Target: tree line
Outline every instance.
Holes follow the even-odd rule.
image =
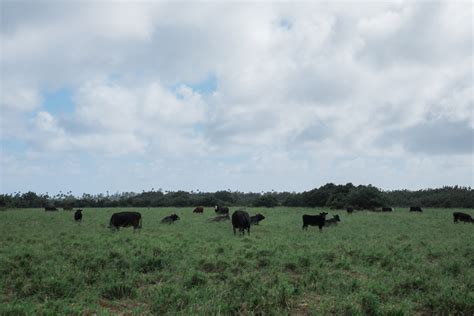
[[[474,208],[474,192],[470,187],[450,186],[434,189],[426,189],[413,191],[405,190],[384,191],[371,185],[360,185],[356,186],[351,183],[340,185],[329,183],[317,188],[303,192],[277,192],[247,193],[236,191],[199,192],[150,190],[139,193],[129,192],[110,194],[84,194],[80,196],[74,196],[72,192],[60,193],[52,196],[48,194],[38,194],[34,192],[4,194],[0,194],[0,208],[39,208],[47,206],[64,207],[187,207],[201,206],[210,207],[217,205],[238,206],[273,207],[279,206],[298,207],[327,207],[333,209],[342,209],[349,206],[359,209],[377,209],[385,206],[398,207],[420,206],[424,207],[461,208]]]

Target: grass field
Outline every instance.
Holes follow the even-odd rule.
[[[341,216],[340,225],[324,229],[321,234],[315,226],[302,231],[302,214],[317,214],[320,210],[295,208],[247,209],[251,215],[260,212],[267,217],[259,226],[252,226],[250,236],[233,236],[230,222],[206,223],[205,219],[215,215],[211,208],[205,209],[204,215],[192,214],[192,208],[133,208],[143,214],[143,229],[136,234],[130,227],[113,233],[107,227],[111,214],[125,209],[84,209],[82,224],[74,223],[72,212],[47,212],[37,209],[0,211],[0,315],[38,314],[184,314],[340,314],[353,315],[474,314],[474,224],[453,224],[451,209],[427,209],[421,214],[398,208],[392,213],[357,212],[350,216],[341,211],[330,211],[329,217],[337,213]],[[173,225],[161,225],[160,219],[176,212],[182,219]],[[469,214],[474,215],[474,210],[464,210]]]

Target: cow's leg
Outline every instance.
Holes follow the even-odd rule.
[[[233,227],[233,232],[235,236],[236,234],[236,230],[234,225]]]

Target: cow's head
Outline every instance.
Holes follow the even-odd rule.
[[[337,221],[338,221],[339,223],[340,219],[339,215],[334,215],[333,218]]]

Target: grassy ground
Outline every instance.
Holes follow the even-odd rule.
[[[317,214],[320,210],[279,208],[271,209],[248,208],[251,215],[261,211],[267,218],[260,225],[252,227],[250,236],[233,236],[231,223],[206,223],[205,219],[214,215],[212,209],[205,209],[204,215],[192,214],[192,209],[150,208],[137,210],[143,214],[143,230],[137,234],[130,228],[113,233],[107,227],[111,214],[124,209],[84,209],[82,224],[74,223],[72,212],[45,212],[41,210],[15,210],[0,212],[0,315],[33,314],[187,314],[344,314],[351,315],[474,314],[474,224],[452,224],[452,211],[443,209],[428,209],[422,214],[410,213],[405,209],[397,209],[392,213],[357,212],[350,216],[341,211],[331,211],[329,216],[338,213],[342,220],[338,226],[325,229],[320,233],[314,226],[303,232],[301,214]],[[160,218],[176,212],[182,219],[173,225],[161,225]]]

